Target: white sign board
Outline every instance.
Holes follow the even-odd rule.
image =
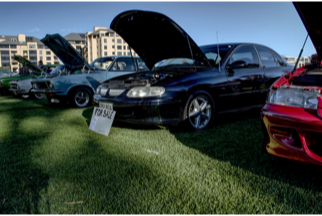
[[[91,121],[89,128],[91,130],[104,135],[108,136],[109,132],[115,116],[115,111],[109,109],[98,107],[94,107],[94,108]],[[106,107],[109,108],[111,107]]]

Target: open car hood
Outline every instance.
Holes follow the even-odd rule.
[[[36,65],[25,58],[19,55],[15,55],[14,54],[13,59],[16,60],[22,64],[27,67],[31,70],[37,74],[39,74],[39,76],[42,72],[42,70]]]
[[[320,11],[322,11],[322,6],[321,2],[293,2],[294,5],[306,29],[308,33],[317,52],[319,59],[321,59],[322,57],[322,27],[321,16]]]
[[[85,66],[89,69],[91,68],[89,64],[87,62],[70,44],[67,40],[60,35],[59,34],[55,34],[51,35],[47,34],[45,38],[41,39],[42,42],[53,51],[58,58],[64,63],[65,67],[66,67],[71,70],[81,68]]]
[[[154,12],[135,10],[130,11],[126,11],[116,16],[111,23],[110,28],[119,34],[142,59],[150,70],[153,68],[154,64],[162,60],[172,58],[191,58],[198,61],[207,63],[207,58],[198,46],[182,28],[172,20],[166,16],[162,14]]]

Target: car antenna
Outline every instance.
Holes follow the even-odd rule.
[[[217,52],[218,52],[216,60],[218,57],[220,58],[219,47],[218,40],[218,31],[216,31],[217,37]],[[218,65],[219,73],[221,73],[220,68],[220,59],[219,60]]]
[[[300,52],[297,60],[293,70],[292,72],[292,76],[293,75],[297,67],[298,63],[300,59],[305,45],[308,37],[310,35],[308,34],[306,38],[302,48]]]
[[[192,51],[189,39],[187,33],[186,36],[188,43],[191,55],[191,59],[193,59],[193,63],[195,68],[195,73],[197,71],[196,68],[195,61],[194,60]]]

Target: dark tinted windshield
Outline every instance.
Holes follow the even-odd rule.
[[[225,59],[226,56],[229,52],[234,46],[232,45],[219,45],[219,56],[218,53],[218,49],[217,45],[212,45],[214,46],[201,46],[200,48],[202,51],[206,56],[209,60],[213,60],[218,64],[219,62],[222,63],[222,60]]]

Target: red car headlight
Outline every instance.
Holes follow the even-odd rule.
[[[322,95],[321,95],[319,90],[316,91],[306,90],[304,88],[292,87],[288,88],[286,87],[282,87],[275,90],[271,90],[267,98],[267,102],[273,104],[285,105],[290,106],[300,107],[313,109],[317,109],[318,104],[318,100],[317,97],[321,97]]]

